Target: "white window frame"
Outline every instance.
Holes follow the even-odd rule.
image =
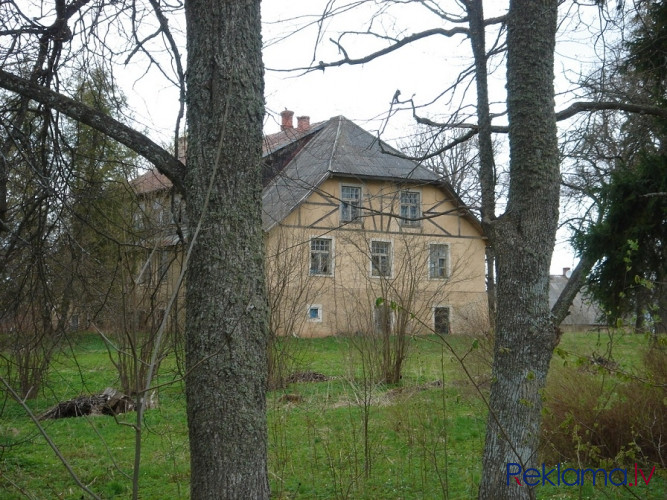
[[[407,227],[421,227],[422,207],[422,191],[415,189],[401,189],[399,192],[399,225]],[[417,203],[403,203],[403,194],[416,194],[418,198]],[[414,218],[407,218],[411,215],[403,213],[403,206],[411,207],[416,206],[416,213]]]
[[[451,305],[445,304],[440,305],[436,305],[432,307],[432,322],[433,332],[439,334],[436,329],[436,310],[442,308],[448,310],[448,326],[449,332],[440,335],[452,335],[452,327],[453,309]]]
[[[321,304],[311,304],[306,307],[307,322],[317,322],[319,323],[323,321],[323,308]],[[317,310],[317,317],[315,318],[311,317],[311,311],[315,309]]]
[[[369,270],[371,278],[392,278],[394,269],[393,262],[393,255],[394,249],[392,240],[372,239],[369,246],[370,262],[370,270]],[[375,254],[373,251],[373,243],[384,243],[388,245],[388,250],[387,258],[388,256],[389,274],[384,274],[380,272],[377,274],[374,273],[375,267],[373,264],[373,259]]]
[[[312,236],[309,241],[310,246],[309,251],[308,272],[310,276],[325,276],[329,277],[334,276],[334,239],[320,236]],[[313,244],[314,240],[329,240],[329,273],[314,272],[312,267],[313,251]]]
[[[451,248],[449,243],[431,242],[428,246],[429,257],[428,260],[428,279],[433,280],[446,280],[450,278],[451,272]],[[446,252],[446,256],[445,275],[441,276],[434,275],[432,271],[437,267],[434,266],[432,248],[435,246],[440,246],[444,247]],[[439,265],[436,269],[440,269]]]
[[[360,223],[362,218],[362,210],[363,190],[361,185],[342,183],[340,185],[340,202],[339,215],[341,223]],[[343,195],[344,188],[350,188],[358,190],[359,196],[357,199],[347,198]],[[357,212],[355,216],[352,215],[353,212]]]

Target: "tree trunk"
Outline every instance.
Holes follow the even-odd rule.
[[[541,410],[540,390],[544,387],[555,335],[551,320],[548,299],[549,269],[557,226],[559,193],[559,173],[556,122],[554,108],[553,67],[558,0],[512,0],[508,14],[507,57],[507,76],[510,159],[510,185],[506,213],[493,224],[492,241],[497,261],[497,320],[490,408],[483,462],[483,472],[479,495],[481,499],[514,499],[529,498],[535,494],[518,475],[521,487],[513,477],[507,478],[507,463],[519,464],[524,471],[536,463]]]
[[[469,21],[470,31],[469,36],[475,64],[475,74],[477,101],[479,152],[479,174],[482,200],[481,213],[482,222],[485,232],[488,236],[492,230],[491,222],[495,219],[495,204],[496,170],[494,157],[488,87],[488,76],[483,4],[483,0],[472,0],[466,4]],[[487,290],[489,319],[491,327],[495,328],[496,300],[495,277],[495,262],[494,251],[491,246],[487,246],[485,251],[487,268]]]
[[[268,499],[266,404],[265,399],[268,327],[268,309],[265,296],[263,244],[261,228],[261,181],[260,170],[263,114],[263,69],[261,57],[260,0],[188,0],[186,6],[188,57],[187,88],[188,160],[185,180],[188,216],[193,227],[201,220],[201,227],[193,248],[187,276],[186,361],[186,394],[191,457],[191,495],[192,499],[215,498]]]

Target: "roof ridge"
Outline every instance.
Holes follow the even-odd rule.
[[[337,147],[341,129],[342,121],[343,117],[341,116],[332,118],[334,119],[338,118],[338,122],[337,126],[336,135],[333,142],[332,147],[331,153],[329,159],[327,168],[327,172],[332,172],[332,167],[333,159],[336,152]]]

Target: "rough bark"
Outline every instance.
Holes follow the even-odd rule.
[[[521,464],[524,469],[535,464],[538,445],[541,405],[540,390],[544,387],[555,335],[548,303],[548,277],[558,218],[559,178],[556,120],[554,109],[553,67],[558,0],[512,0],[508,14],[507,57],[507,79],[510,158],[510,183],[507,209],[504,215],[496,221],[491,235],[497,261],[497,315],[492,388],[483,463],[483,472],[479,495],[481,499],[513,499],[530,498],[535,493],[523,482],[520,487],[513,479],[507,485],[506,468],[508,463]]]
[[[189,220],[194,224],[201,219],[201,229],[194,244],[188,272],[186,334],[186,394],[191,456],[191,495],[192,499],[213,498],[263,499],[269,497],[265,403],[268,310],[265,295],[263,245],[261,229],[261,179],[260,168],[263,113],[263,69],[261,55],[260,0],[190,0],[186,5],[188,56],[187,89],[188,161],[185,182]]]
[[[490,222],[495,219],[495,188],[496,182],[491,120],[488,89],[488,77],[484,15],[482,0],[472,0],[466,4],[470,27],[469,34],[475,65],[475,77],[477,97],[478,131],[480,165],[479,171],[482,199],[481,212],[482,224],[487,235],[493,230]],[[489,318],[493,326],[495,321],[496,305],[495,272],[495,261],[494,250],[492,246],[487,246],[486,250],[487,276],[487,287]]]

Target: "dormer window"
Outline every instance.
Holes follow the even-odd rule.
[[[400,224],[403,226],[419,226],[421,222],[421,201],[420,192],[416,191],[400,191],[400,208],[399,212],[400,218]]]
[[[356,222],[360,221],[361,211],[361,187],[357,186],[353,186],[341,185],[340,222]]]

